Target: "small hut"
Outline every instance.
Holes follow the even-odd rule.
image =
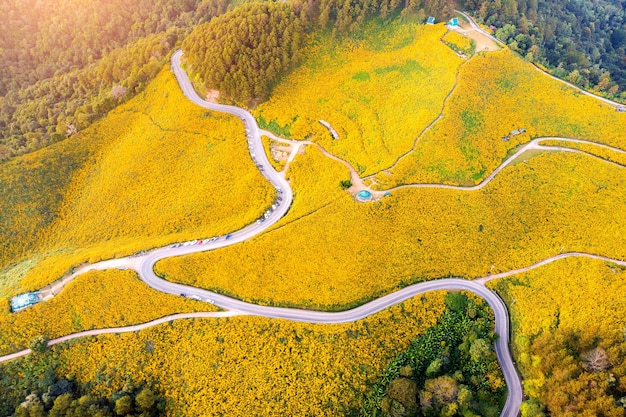
[[[39,291],[35,292],[30,292],[21,294],[16,296],[11,299],[11,309],[13,312],[17,312],[35,304],[39,303],[42,299],[41,293]]]

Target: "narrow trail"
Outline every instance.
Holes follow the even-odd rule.
[[[49,341],[50,346],[82,337],[113,333],[134,332],[175,320],[182,319],[230,317],[243,314],[311,323],[345,323],[360,320],[422,293],[439,290],[467,290],[483,298],[493,308],[495,319],[495,331],[499,336],[495,343],[495,351],[507,384],[508,394],[501,416],[513,417],[518,415],[523,396],[521,381],[517,373],[509,350],[510,324],[506,306],[499,296],[485,286],[485,282],[522,273],[566,257],[587,257],[626,266],[626,262],[599,255],[575,252],[556,255],[526,267],[488,276],[471,281],[457,278],[449,278],[424,282],[406,287],[350,310],[335,312],[316,311],[256,305],[202,289],[167,281],[154,274],[154,264],[161,259],[220,248],[245,241],[261,233],[285,216],[293,199],[292,190],[283,176],[272,168],[264,151],[256,162],[266,168],[261,172],[274,186],[283,199],[283,204],[274,211],[268,211],[266,220],[261,223],[255,223],[204,245],[191,245],[159,248],[137,257],[120,258],[83,266],[51,287],[46,297],[50,298],[59,292],[68,281],[89,270],[114,268],[135,270],[143,281],[155,290],[177,295],[184,293],[227,310],[228,311],[176,314],[133,326],[89,330],[60,337]],[[172,55],[172,69],[185,96],[194,103],[207,109],[237,115],[245,124],[249,141],[260,149],[264,149],[260,134],[265,134],[278,142],[291,142],[259,129],[253,117],[243,109],[208,102],[198,97],[185,73],[180,66],[181,50]],[[525,145],[503,163],[479,184],[471,187],[464,187],[439,184],[415,184],[396,187],[390,190],[406,187],[421,187],[478,190],[485,186],[504,168],[526,151],[533,149],[582,152],[574,149],[540,145],[541,141],[556,140],[596,145],[622,153],[626,151],[606,145],[600,145],[588,141],[565,138],[538,138]],[[327,156],[347,166],[352,174],[356,172],[349,163],[329,153],[317,143],[299,140],[299,144],[316,145]],[[0,358],[0,363],[30,354],[29,348]]]
[[[414,152],[416,146],[420,139],[443,117],[447,102],[457,88],[460,73],[461,69],[467,61],[466,59],[464,62],[460,63],[455,75],[455,81],[452,87],[448,93],[443,99],[441,109],[439,113],[436,118],[431,121],[416,137],[411,148],[406,152],[400,155],[393,164],[363,178],[363,180],[370,179],[374,177],[382,172],[396,167],[399,162],[413,152]]]
[[[71,334],[57,338],[48,341],[48,346],[53,346],[74,339],[105,334],[118,334],[122,333],[135,332],[159,325],[177,320],[185,319],[208,318],[218,318],[239,316],[244,314],[236,311],[227,311],[223,312],[206,312],[182,313],[170,315],[140,324],[121,327],[107,328],[89,330]],[[0,357],[0,363],[28,355],[32,353],[31,349],[25,349],[18,352]]]
[[[600,260],[622,266],[626,268],[626,263],[625,259],[619,260],[603,256],[580,252],[567,252],[543,260],[529,266],[518,269],[495,274],[476,279],[472,281],[483,285],[492,280],[509,277],[515,275],[527,272],[558,260],[573,257],[579,257]]]
[[[579,153],[595,158],[599,159],[604,162],[624,168],[621,164],[607,160],[578,149],[556,146],[540,145],[544,141],[559,141],[597,146],[614,151],[619,153],[626,154],[624,150],[607,145],[583,140],[567,138],[553,137],[544,137],[535,139],[524,145],[520,149],[507,159],[499,166],[487,177],[478,184],[473,186],[464,186],[430,183],[416,183],[399,185],[380,192],[381,193],[406,188],[434,188],[449,189],[467,191],[474,191],[482,189],[494,179],[496,175],[526,152],[532,150],[568,152]]]

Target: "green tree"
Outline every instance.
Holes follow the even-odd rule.
[[[140,411],[150,411],[154,406],[156,401],[156,397],[154,393],[148,388],[143,388],[135,398],[135,401]]]
[[[133,410],[133,400],[129,395],[125,395],[115,401],[115,412],[117,415],[124,416],[131,413]]]
[[[43,335],[38,335],[33,338],[29,343],[29,347],[33,352],[41,354],[46,352],[48,349],[48,341],[49,341],[47,337]]]

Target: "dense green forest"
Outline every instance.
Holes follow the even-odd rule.
[[[507,43],[509,47],[531,60],[552,69],[555,75],[568,80],[582,87],[605,93],[609,96],[625,98],[626,82],[626,13],[624,0],[569,0],[565,1],[531,0],[465,0],[466,9],[473,11],[486,25],[493,26],[496,30],[496,36]]]
[[[0,3],[0,24],[2,31],[0,38],[0,148],[0,161],[43,147],[58,141],[83,128],[138,91],[162,68],[171,49],[189,32],[191,27],[227,11],[229,0],[141,0],[130,2],[119,0],[88,2],[77,0],[42,2],[34,0],[8,0]]]
[[[195,29],[183,44],[187,61],[193,70],[205,83],[236,102],[258,99],[263,100],[267,98],[275,81],[298,63],[300,50],[304,40],[304,23],[294,12],[291,6],[285,3],[252,3],[238,8]]]
[[[506,389],[493,347],[495,338],[491,310],[485,302],[469,298],[462,293],[452,292],[446,296],[446,310],[436,325],[414,340],[408,350],[397,355],[372,388],[363,410],[364,416],[390,416],[394,417],[415,416],[498,416],[504,402]]]

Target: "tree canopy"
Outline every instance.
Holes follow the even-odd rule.
[[[235,9],[195,29],[183,44],[186,59],[195,73],[199,75],[209,87],[217,89],[224,95],[236,102],[243,102],[266,99],[276,81],[299,61],[301,48],[304,40],[304,23],[295,13],[290,5],[283,3],[252,3]]]

